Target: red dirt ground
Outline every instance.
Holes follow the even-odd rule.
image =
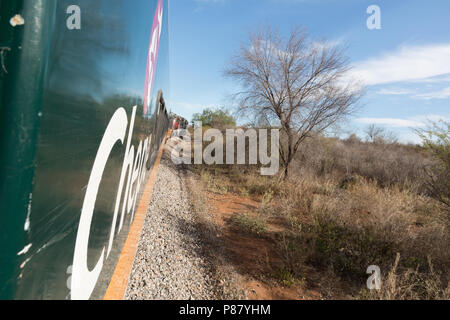
[[[236,269],[246,280],[242,285],[247,294],[249,299],[256,300],[313,300],[322,298],[321,294],[317,291],[306,289],[300,284],[296,284],[289,286],[283,286],[270,279],[266,280],[264,276],[270,274],[272,265],[282,265],[282,261],[276,249],[273,241],[268,237],[261,237],[251,234],[245,234],[232,228],[229,222],[232,216],[237,213],[242,214],[255,215],[259,205],[259,203],[248,198],[230,194],[223,195],[210,193],[207,193],[207,197],[210,208],[210,213],[215,223],[219,226],[222,231],[222,235],[230,260],[235,265]],[[283,231],[283,226],[275,220],[268,220],[268,234]]]

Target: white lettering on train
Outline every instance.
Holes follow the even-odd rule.
[[[131,223],[134,218],[134,212],[139,192],[146,175],[145,165],[149,158],[150,147],[152,142],[152,136],[147,137],[144,141],[140,141],[135,154],[135,147],[131,144],[137,107],[134,106],[128,132],[128,136],[115,205],[108,246],[104,248],[93,270],[89,271],[87,263],[89,235],[98,191],[106,164],[113,148],[117,142],[124,143],[128,121],[125,109],[119,108],[113,116],[106,130],[95,160],[89,181],[81,213],[75,247],[71,285],[71,299],[76,300],[84,300],[90,298],[102,270],[106,252],[106,259],[111,252],[116,231],[116,227],[121,199],[123,204],[117,234],[122,230],[125,216],[131,213]],[[152,92],[163,19],[163,0],[158,0],[152,27],[149,51],[147,59],[146,79],[143,106],[144,116],[147,112]],[[125,185],[125,193],[122,192]]]
[[[105,253],[107,258],[111,250],[114,238],[119,208],[122,199],[122,208],[118,232],[121,231],[125,215],[132,213],[130,224],[133,220],[137,198],[146,174],[145,165],[149,157],[151,136],[140,142],[135,156],[135,148],[131,144],[137,107],[134,106],[128,132],[127,141],[119,184],[116,198],[115,207],[107,251],[105,246],[93,270],[89,270],[87,265],[88,249],[88,243],[95,204],[105,167],[112,151],[117,142],[124,143],[128,121],[125,109],[119,108],[112,117],[104,135],[97,153],[89,180],[83,204],[75,246],[71,290],[71,299],[76,300],[82,300],[89,299],[96,284],[104,263]],[[127,175],[126,186],[124,180]],[[122,192],[125,184],[125,193]]]

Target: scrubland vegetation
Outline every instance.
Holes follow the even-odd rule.
[[[327,137],[325,133],[333,126],[344,121],[357,110],[365,89],[357,82],[345,77],[350,65],[343,48],[338,45],[317,45],[304,29],[295,28],[286,39],[275,30],[269,28],[250,35],[249,40],[231,60],[225,74],[242,88],[236,95],[236,114],[242,119],[247,117],[254,127],[280,128],[279,154],[281,167],[279,175],[272,177],[261,177],[256,166],[193,166],[194,170],[205,191],[216,195],[207,215],[218,211],[234,211],[224,228],[228,228],[228,243],[238,237],[243,245],[253,242],[241,256],[258,252],[258,247],[265,246],[260,258],[253,256],[250,265],[262,260],[265,268],[240,268],[265,282],[275,281],[282,286],[313,287],[327,298],[395,299],[446,299],[450,297],[447,269],[450,265],[449,234],[450,176],[450,129],[448,123],[434,123],[429,128],[417,132],[424,142],[420,145],[404,145],[397,142],[394,136],[374,126],[369,127],[364,141],[353,134],[345,140]],[[382,285],[380,290],[367,290],[368,266],[380,266]],[[230,196],[237,195],[235,208],[220,209]],[[246,236],[239,238],[239,231]],[[221,117],[215,117],[215,125]],[[240,248],[233,246],[234,253]]]
[[[211,166],[201,165],[192,167],[196,177],[205,191],[221,196],[232,194],[256,201],[259,205],[249,213],[236,212],[229,220],[231,230],[269,241],[277,255],[276,259],[267,259],[271,271],[262,276],[267,281],[275,281],[280,285],[288,287],[294,285],[308,286],[312,284],[321,288],[325,296],[337,296],[341,298],[380,299],[450,299],[447,270],[450,264],[449,235],[449,135],[448,126],[441,126],[422,133],[424,145],[404,145],[385,139],[369,139],[362,141],[354,135],[345,140],[316,135],[304,141],[291,165],[289,178],[260,176],[257,166]],[[381,290],[368,290],[365,285],[369,275],[365,272],[370,265],[377,265],[381,268],[382,284]],[[312,271],[316,276],[314,281],[308,278]],[[330,294],[339,289],[340,295]],[[277,228],[272,228],[275,220]]]

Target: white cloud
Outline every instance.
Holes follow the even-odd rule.
[[[415,132],[411,130],[412,131],[402,132],[396,133],[396,136],[400,139],[398,140],[404,143],[419,144],[419,146],[422,142],[422,140]]]
[[[432,84],[439,83],[443,83],[450,82],[450,74],[443,74],[445,75],[441,75],[429,78],[416,80],[415,80],[411,82],[422,83]]]
[[[412,120],[418,121],[424,123],[424,124],[430,121],[434,122],[443,121],[450,121],[450,118],[446,116],[440,115],[431,114],[427,115],[420,115],[409,118]]]
[[[405,89],[382,89],[375,93],[382,95],[407,95],[412,94],[412,91]]]
[[[354,64],[354,68],[349,73],[351,78],[355,78],[362,81],[367,85],[373,85],[416,80],[430,78],[450,73],[450,44],[436,44],[438,45],[416,46],[404,46],[393,52],[363,61]]]
[[[356,121],[363,124],[370,124],[383,125],[391,127],[423,127],[424,123],[423,122],[405,119],[385,118],[357,118]]]
[[[339,46],[341,46],[344,42],[344,38],[342,37],[331,40],[315,41],[314,41],[311,46],[312,48],[321,49],[326,49],[333,48]]]
[[[449,121],[448,117],[440,115],[435,115],[432,114],[428,115],[418,115],[407,119],[391,118],[378,118],[372,117],[358,118],[354,120],[357,122],[363,124],[372,124],[390,127],[395,128],[415,128],[422,127],[426,126],[429,121],[437,122],[441,120],[445,121]]]
[[[447,87],[440,90],[426,93],[414,95],[413,97],[419,99],[429,100],[434,99],[445,99],[450,98],[450,87]]]
[[[411,98],[416,99],[426,100],[439,99],[445,99],[450,98],[450,87],[446,87],[441,89],[433,91],[421,93],[417,93],[411,90],[405,89],[388,88],[384,88],[376,92],[376,94],[383,95],[409,95]]]

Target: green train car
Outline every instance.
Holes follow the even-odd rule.
[[[0,0],[0,295],[0,299],[102,299],[110,282],[157,152],[169,125],[164,99],[169,96],[169,57],[168,0]]]

